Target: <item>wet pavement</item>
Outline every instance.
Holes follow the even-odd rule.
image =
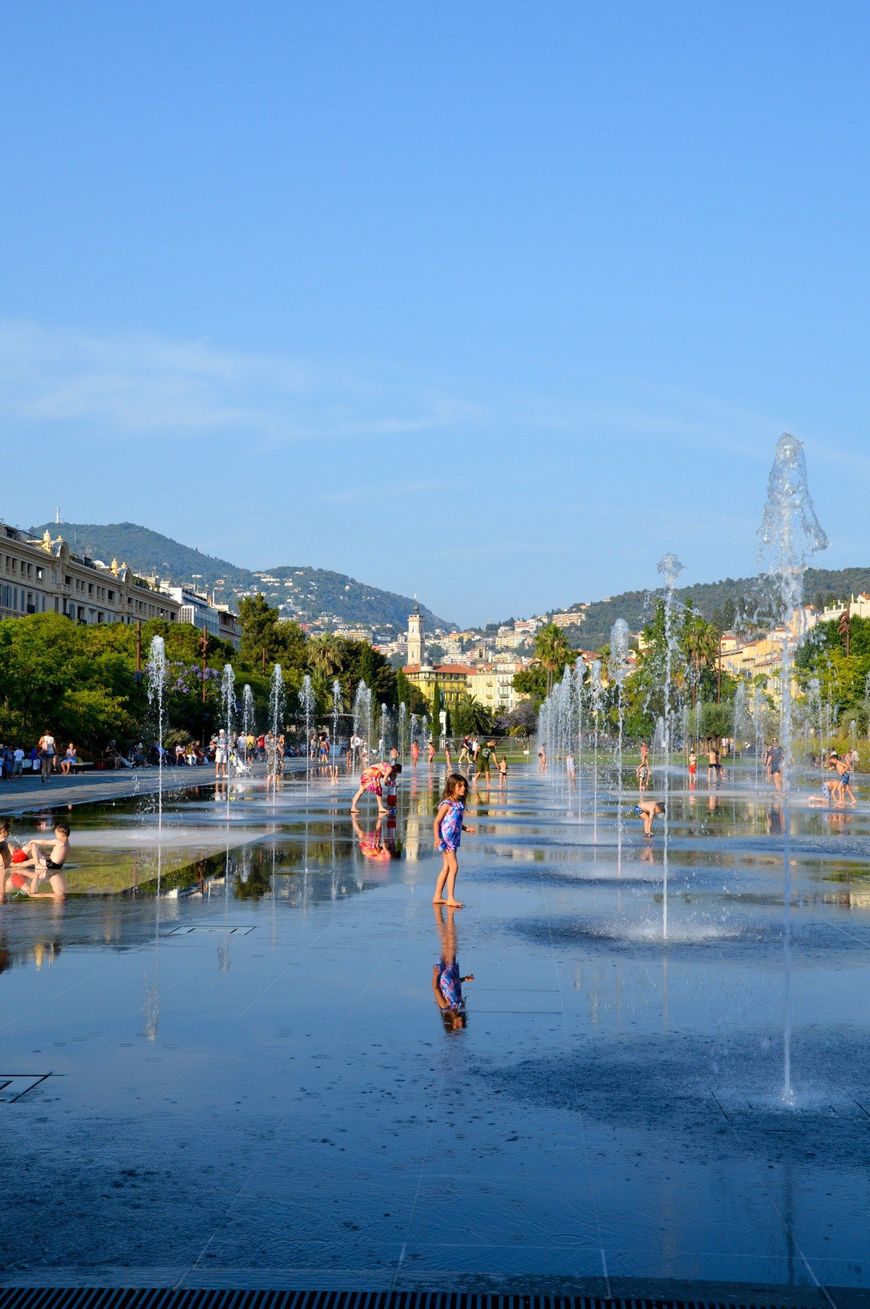
[[[590,823],[577,824],[577,793],[521,769],[469,808],[479,834],[463,838],[458,889],[467,906],[451,916],[430,904],[437,863],[430,836],[435,782],[423,768],[403,782],[397,825],[377,830],[370,813],[351,829],[348,781],[290,781],[274,801],[256,783],[167,799],[159,853],[149,800],[75,809],[70,899],[0,906],[0,1119],[6,1166],[0,1232],[4,1284],[230,1285],[648,1292],[685,1287],[789,1288],[789,1304],[858,1304],[837,1288],[870,1288],[870,953],[870,809],[841,816],[795,807],[787,939],[783,903],[782,814],[774,797],[743,784],[672,798],[666,907],[662,831],[645,843],[627,802],[621,850],[613,798],[602,788],[596,845]],[[433,965],[454,950],[467,983],[467,1026],[447,1031],[432,990]]]

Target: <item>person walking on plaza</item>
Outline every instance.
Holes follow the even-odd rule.
[[[442,862],[436,883],[433,901],[435,905],[446,904],[448,908],[459,908],[464,906],[455,897],[455,885],[458,872],[458,852],[463,831],[474,834],[475,828],[467,826],[463,822],[468,791],[468,782],[462,774],[454,773],[448,776],[444,793],[433,823],[433,837],[435,849],[442,853]]]
[[[708,787],[713,781],[717,786],[721,784],[722,776],[721,755],[719,745],[715,740],[711,739],[707,743],[707,755],[708,759],[707,774],[707,779]]]
[[[649,747],[646,741],[642,741],[640,745],[640,761],[636,771],[636,775],[638,783],[638,788],[641,792],[649,786],[650,778]]]
[[[41,784],[47,784],[53,770],[56,753],[56,745],[55,738],[47,731],[40,737],[37,748],[41,767]]]
[[[768,776],[773,782],[777,791],[782,791],[782,773],[785,755],[784,749],[777,741],[773,741],[769,747],[766,756],[766,765]]]
[[[697,755],[694,748],[690,750],[688,758],[688,770],[689,786],[690,790],[694,790],[696,786],[697,766]]]
[[[482,779],[484,787],[489,788],[492,763],[495,759],[495,743],[494,739],[488,739],[478,751],[476,758],[476,773],[474,779],[475,786],[480,787]]]
[[[226,732],[222,727],[214,743],[215,779],[228,779],[229,743]]]
[[[412,764],[412,766],[416,768],[418,762],[420,750],[416,739],[412,741],[410,749]]]

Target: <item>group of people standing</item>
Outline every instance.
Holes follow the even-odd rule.
[[[46,784],[56,770],[67,776],[79,761],[77,749],[73,743],[69,743],[61,755],[54,736],[46,730],[29,752],[19,745],[0,744],[0,780],[10,781],[15,777],[39,773],[42,784]]]

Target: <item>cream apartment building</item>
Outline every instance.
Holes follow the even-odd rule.
[[[137,578],[125,564],[104,565],[74,555],[61,536],[52,539],[48,531],[40,541],[32,539],[18,529],[0,523],[0,618],[47,612],[63,614],[75,622],[94,624],[155,619],[177,621],[180,606],[175,599]]]

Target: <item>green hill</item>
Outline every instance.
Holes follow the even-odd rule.
[[[758,607],[762,588],[760,578],[727,578],[716,582],[696,584],[678,589],[676,594],[682,603],[692,602],[694,608],[706,618],[727,629],[735,620],[735,613],[752,614]],[[567,630],[573,645],[594,650],[609,641],[611,625],[618,618],[624,618],[631,631],[638,631],[649,615],[649,591],[629,591],[589,605],[584,624]],[[863,591],[870,591],[870,567],[853,567],[839,570],[808,569],[805,575],[804,593],[806,600],[820,608]]]
[[[216,601],[236,605],[243,596],[260,592],[286,616],[308,623],[325,614],[333,615],[341,623],[387,629],[405,629],[414,602],[410,598],[369,586],[343,574],[307,566],[285,565],[259,570],[249,570],[185,545],[159,533],[131,522],[109,524],[45,523],[31,528],[33,536],[41,536],[45,530],[62,535],[75,553],[109,563],[114,558],[128,563],[136,573],[170,578],[175,585],[186,585],[215,594]],[[448,630],[455,625],[420,606],[426,630]]]

